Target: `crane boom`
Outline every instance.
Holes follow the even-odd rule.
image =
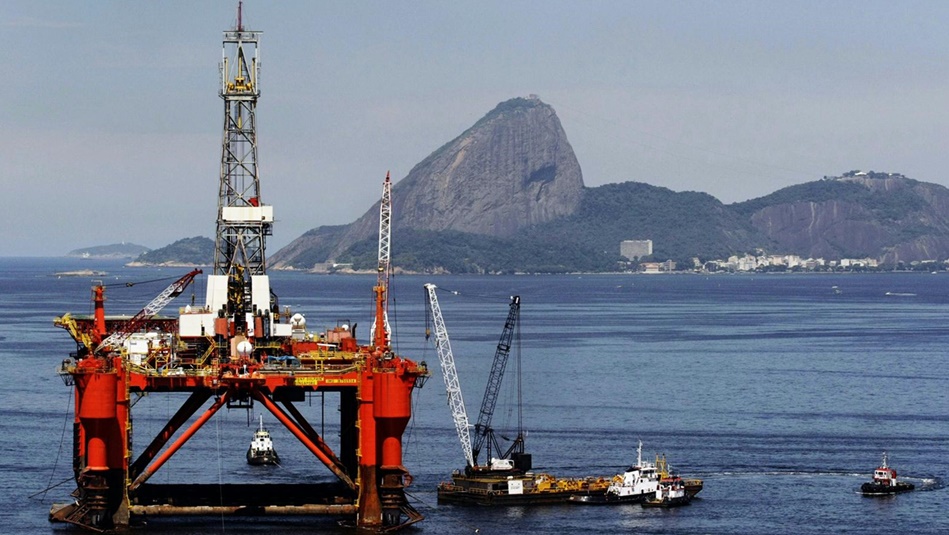
[[[391,328],[387,317],[388,299],[388,290],[390,274],[391,214],[391,184],[390,175],[388,170],[383,185],[383,193],[380,205],[379,240],[378,249],[378,268],[377,291],[382,293],[381,298],[382,310],[381,314],[387,341],[391,339]],[[376,330],[377,320],[374,319],[371,329],[372,340],[382,340]]]
[[[509,311],[496,351],[479,413],[478,422],[475,427],[475,436],[472,451],[473,458],[476,462],[488,436],[493,434],[491,423],[511,347],[513,335],[518,323],[520,304],[520,296],[512,296]],[[492,440],[488,442],[488,457],[490,457],[490,450]],[[520,420],[518,432],[520,437]]]
[[[435,293],[436,285],[426,283],[425,287],[427,291],[436,337],[436,348],[446,387],[448,402],[451,411],[455,426],[468,466],[475,467],[469,432],[469,424],[447,331]]]
[[[95,349],[96,353],[107,347],[117,348],[148,320],[160,312],[169,302],[182,293],[198,274],[204,273],[201,269],[195,269],[182,277],[170,285],[132,318],[100,343]]]
[[[388,170],[383,185],[383,193],[380,205],[379,241],[378,252],[378,280],[381,285],[388,284],[389,274],[391,232],[391,180]]]

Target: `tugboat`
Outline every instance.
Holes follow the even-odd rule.
[[[864,483],[861,487],[861,493],[866,496],[889,495],[914,490],[915,486],[911,483],[901,482],[897,481],[897,472],[888,466],[887,452],[883,451],[882,465],[875,469],[872,481]]]
[[[261,414],[259,428],[255,432],[249,448],[246,455],[247,463],[251,465],[279,465],[280,461],[279,457],[274,448],[270,433],[264,428],[263,421],[263,417]]]
[[[657,468],[657,464],[642,461],[642,444],[640,440],[637,450],[637,461],[635,465],[628,467],[624,473],[615,476],[605,493],[592,493],[575,495],[570,497],[569,502],[574,503],[592,505],[599,505],[629,503],[638,503],[644,500],[647,495],[654,494],[658,488],[661,475]]]
[[[574,503],[592,505],[599,505],[633,503],[639,503],[643,501],[649,496],[654,495],[659,488],[661,479],[669,477],[669,471],[666,459],[657,455],[655,464],[642,460],[642,444],[640,440],[637,450],[637,461],[635,465],[628,467],[624,473],[614,476],[610,485],[604,493],[592,492],[571,496],[569,502]],[[703,481],[699,479],[682,480],[689,499],[703,489]]]
[[[658,489],[654,493],[653,497],[647,498],[641,503],[642,507],[647,508],[651,507],[666,508],[689,505],[691,501],[691,496],[687,493],[684,481],[679,476],[672,476],[668,477],[664,477],[660,480]]]

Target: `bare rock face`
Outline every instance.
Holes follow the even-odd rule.
[[[392,187],[393,229],[406,228],[421,230],[453,230],[499,237],[508,237],[529,226],[572,214],[577,208],[584,192],[580,166],[553,108],[534,97],[513,99],[502,103],[457,138],[440,148],[414,167],[406,177]],[[354,243],[375,236],[378,232],[378,201],[364,215],[340,233],[311,230],[271,257],[271,266],[277,268],[310,265],[314,262],[331,261]],[[313,249],[322,249],[319,260],[314,258]]]
[[[582,196],[583,184],[580,166],[553,109],[536,98],[526,99],[517,98],[500,104],[470,129],[417,165],[392,193],[400,202],[401,209],[394,215],[395,225],[428,230],[455,230],[501,237],[511,236],[528,226],[572,214],[576,209]]]
[[[886,264],[946,258],[949,254],[949,190],[942,186],[916,181],[897,174],[852,171],[841,176],[803,185],[797,188],[805,190],[803,194],[778,202],[769,202],[752,213],[750,219],[753,225],[785,250],[813,258],[872,257]],[[779,196],[780,192],[768,197]]]
[[[866,256],[869,251],[875,251],[893,238],[892,231],[876,222],[868,210],[859,204],[832,200],[822,202],[804,201],[767,207],[754,214],[751,219],[752,224],[785,249],[813,258],[838,258],[842,256]]]

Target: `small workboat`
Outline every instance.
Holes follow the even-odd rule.
[[[872,481],[864,483],[861,487],[861,493],[868,496],[883,495],[889,495],[914,490],[915,486],[911,483],[901,482],[897,480],[897,472],[888,466],[887,452],[883,451],[882,465],[875,469]]]
[[[683,479],[675,475],[662,478],[659,482],[659,486],[653,496],[645,499],[642,503],[642,507],[653,507],[668,508],[686,505],[690,505],[691,497],[686,491],[686,487]]]
[[[627,468],[623,474],[614,476],[613,480],[605,492],[582,494],[572,496],[569,502],[590,505],[599,505],[629,503],[639,503],[648,495],[654,494],[658,488],[661,475],[655,464],[642,461],[642,442],[640,441],[637,450],[637,463]]]
[[[249,448],[246,455],[247,463],[253,465],[278,465],[280,461],[279,457],[274,448],[271,436],[268,430],[264,428],[263,421],[263,417],[261,414],[260,419],[259,428],[255,432]]]
[[[642,441],[638,443],[636,464],[628,467],[624,473],[614,476],[612,482],[605,492],[593,492],[574,495],[568,500],[572,503],[591,505],[604,505],[634,503],[639,503],[652,496],[659,490],[661,479],[669,477],[669,469],[665,457],[656,456],[656,463],[651,463],[642,459]],[[699,492],[704,487],[701,479],[681,480],[689,499]]]

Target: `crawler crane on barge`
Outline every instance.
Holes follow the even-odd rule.
[[[439,483],[437,490],[437,502],[466,505],[529,505],[565,503],[574,495],[605,492],[610,483],[610,479],[599,477],[573,478],[558,478],[549,474],[531,472],[532,457],[524,451],[524,437],[521,413],[520,355],[517,356],[518,423],[517,436],[504,454],[496,439],[491,423],[512,343],[519,326],[520,296],[512,296],[507,317],[497,348],[483,398],[473,441],[470,436],[468,419],[446,327],[436,295],[436,285],[425,285],[434,328],[435,342],[445,382],[449,403],[459,440],[467,463],[465,469],[453,471],[450,482]],[[486,464],[478,464],[478,455],[486,445]],[[491,451],[499,452],[500,457],[492,457]]]
[[[391,531],[423,519],[407,501],[404,490],[412,478],[402,463],[402,434],[411,416],[411,393],[429,377],[425,365],[397,356],[391,348],[385,314],[388,277],[374,288],[376,325],[371,342],[360,344],[346,324],[316,334],[307,331],[304,316],[280,308],[266,272],[265,237],[272,234],[273,209],[261,202],[257,164],[256,105],[259,95],[257,50],[260,32],[244,29],[239,8],[236,28],[224,32],[221,95],[226,104],[213,273],[208,276],[205,305],[184,307],[177,318],[159,317],[154,307],[145,309],[134,322],[105,315],[105,286],[93,286],[94,315],[65,315],[54,322],[70,332],[78,348],[59,370],[66,384],[75,387],[73,468],[77,485],[73,503],[53,505],[49,519],[101,532],[128,526],[133,517],[205,515],[332,515],[370,531]],[[240,484],[157,483],[150,479],[221,408],[249,408],[254,401],[262,405],[336,477],[332,483]],[[144,448],[133,446],[133,406],[140,396],[187,392],[189,397]],[[316,391],[338,394],[340,438],[335,452],[295,405]],[[163,306],[199,273],[193,272],[176,282],[158,303]],[[272,364],[291,357],[301,364],[291,370]]]

